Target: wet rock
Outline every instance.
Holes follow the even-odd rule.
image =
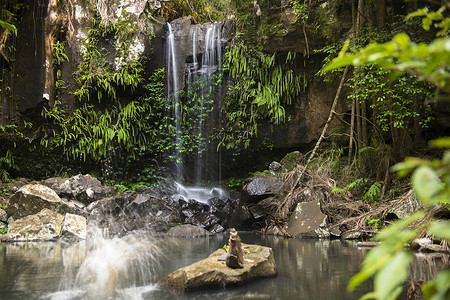
[[[62,228],[62,233],[60,237],[67,241],[82,240],[86,239],[87,233],[87,221],[85,217],[77,215],[67,213],[65,216],[64,221]]]
[[[205,203],[201,202],[198,201],[193,199],[189,199],[187,203],[187,208],[197,213],[209,211],[209,205]]]
[[[78,175],[68,178],[55,177],[47,179],[44,184],[54,190],[59,196],[63,197],[67,197],[70,199],[75,199],[85,204],[88,204],[100,198],[106,194],[104,191],[100,181],[94,177],[89,174],[84,175],[78,174]],[[111,192],[109,188],[107,192]]]
[[[362,242],[358,242],[357,245],[358,247],[367,248],[372,248],[378,246],[381,242],[368,241],[364,241]]]
[[[23,186],[28,184],[28,181],[26,179],[22,178],[18,180],[9,184],[9,188],[14,192],[16,192]]]
[[[175,208],[170,205],[171,201],[168,197],[157,197],[153,195],[124,193],[110,197],[101,199],[90,204],[86,209],[89,213],[88,220],[88,225],[93,225],[98,226],[103,229],[107,229],[113,235],[122,235],[135,230],[152,230],[156,232],[166,232],[174,223],[179,224],[182,222],[179,216],[180,212]]]
[[[341,239],[347,240],[352,239],[360,239],[362,237],[363,233],[362,231],[358,230],[349,230],[351,231],[347,231],[343,233],[342,232]]]
[[[400,199],[391,202],[392,206],[393,207],[389,210],[388,217],[396,216],[394,217],[401,219],[408,217],[414,213],[422,208],[422,206],[421,202],[417,199],[413,190],[411,189],[405,196]]]
[[[35,214],[42,210],[44,207],[60,213],[65,213],[70,211],[70,208],[62,202],[61,198],[49,187],[39,184],[27,184],[19,189],[10,199],[5,210],[9,218],[16,220],[25,216]]]
[[[165,277],[160,282],[166,286],[178,292],[209,289],[243,285],[247,283],[258,279],[277,276],[277,270],[271,248],[257,245],[245,245],[244,252],[244,261],[243,268],[234,269],[227,267],[224,260],[219,258],[226,254],[225,250],[220,249],[211,254],[208,258],[195,263],[189,266],[179,269]]]
[[[288,227],[287,231],[294,237],[321,238],[330,238],[330,233],[327,224],[327,216],[323,214],[320,208],[320,202],[316,201],[310,202],[303,202],[298,204],[290,219],[288,223]]]
[[[216,224],[209,229],[210,232],[215,234],[216,233],[221,233],[225,231],[225,228],[221,225],[220,224]]]
[[[192,211],[188,209],[186,209],[181,211],[181,215],[183,220],[190,219],[195,217],[195,213]]]
[[[203,212],[196,216],[196,218],[199,222],[200,226],[208,230],[217,224],[220,224],[221,222],[220,218],[219,218],[215,215],[208,212]]]
[[[228,198],[213,198],[209,200],[210,208],[210,212],[214,214],[220,218],[220,219],[229,221],[232,215],[235,211],[238,206],[238,201],[233,201],[232,199]]]
[[[293,151],[295,152],[288,153],[280,162],[284,171],[287,172],[289,172],[293,170],[302,160],[304,156],[303,154],[302,154],[298,151]]]
[[[8,216],[7,215],[6,211],[5,211],[2,209],[0,209],[0,222],[7,223]]]
[[[449,247],[444,244],[435,244],[432,239],[428,238],[417,238],[419,239],[415,239],[410,243],[410,247],[414,250],[421,252],[442,252],[449,253]]]
[[[229,227],[233,227],[239,230],[248,228],[250,225],[254,220],[249,210],[246,206],[241,206],[236,209],[236,210],[233,215],[232,215],[230,220]]]
[[[282,172],[283,171],[283,167],[280,162],[273,161],[269,166],[269,171],[270,175],[275,176],[277,174]]]
[[[64,216],[47,208],[43,208],[39,213],[21,218],[8,225],[8,233],[3,236],[3,240],[8,241],[45,241],[57,239],[60,235],[62,230],[62,225],[64,220]]]
[[[181,225],[170,228],[168,232],[167,233],[168,236],[177,237],[190,237],[188,238],[201,237],[210,236],[211,234],[210,232],[198,226],[196,226],[188,224],[183,224],[185,225]]]
[[[282,186],[283,182],[279,178],[271,176],[256,176],[249,179],[249,182],[243,187],[241,195],[241,204],[256,203],[262,200],[271,196],[275,196],[280,190]]]

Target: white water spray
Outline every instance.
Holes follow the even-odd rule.
[[[99,228],[93,228],[89,234],[90,238],[86,243],[86,254],[81,264],[78,269],[74,278],[73,270],[67,270],[65,277],[62,278],[60,291],[48,296],[51,299],[142,299],[144,295],[159,288],[156,282],[155,274],[162,252],[153,238],[147,235],[128,235],[123,237],[105,238],[102,232]]]

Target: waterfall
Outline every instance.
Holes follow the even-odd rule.
[[[180,85],[179,80],[177,62],[177,54],[176,50],[175,37],[170,23],[167,23],[168,27],[167,46],[166,52],[167,70],[167,90],[166,107],[171,107],[172,112],[175,122],[175,128],[176,132],[175,137],[175,154],[176,176],[177,180],[181,180],[183,172],[183,162],[181,152],[182,143],[181,134],[181,124],[180,101],[178,93]]]
[[[176,31],[174,25],[168,23],[167,48],[166,47],[167,104],[173,117],[176,136],[174,141],[175,147],[174,155],[177,163],[177,172],[176,177],[179,182],[186,178],[199,183],[208,179],[220,180],[220,170],[218,154],[214,145],[209,141],[214,128],[218,125],[217,113],[220,109],[216,94],[220,94],[221,70],[222,49],[221,42],[221,23],[191,24],[189,32]],[[180,71],[186,67],[186,83],[181,81]],[[180,97],[178,91],[184,89],[184,96]],[[182,61],[181,57],[188,57],[187,62]],[[192,53],[192,62],[190,59]]]
[[[200,143],[205,143],[210,135],[215,124],[213,115],[215,103],[217,102],[216,96],[211,99],[213,86],[214,84],[212,75],[221,70],[221,27],[219,23],[205,24],[207,27],[205,35],[203,49],[204,47],[200,69],[198,71],[200,77],[201,87],[197,92],[197,97],[200,101],[200,107],[198,123],[199,150],[202,145]],[[219,164],[216,179],[220,180],[220,158],[218,162],[213,159],[219,157],[214,146],[205,151],[198,151],[195,162],[195,179],[197,183],[205,179],[204,169],[206,164],[209,168],[213,168],[215,164]],[[193,54],[196,54],[197,44],[197,40],[193,40]],[[193,87],[190,81],[188,86]]]

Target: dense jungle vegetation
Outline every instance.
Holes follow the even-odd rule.
[[[258,130],[262,124],[278,125],[290,122],[286,109],[314,83],[326,81],[338,82],[329,117],[314,147],[308,148],[304,167],[324,174],[337,182],[332,192],[343,200],[358,199],[374,205],[404,194],[412,186],[424,206],[423,210],[383,230],[376,238],[384,242],[368,254],[361,272],[349,283],[351,288],[375,275],[375,291],[365,299],[395,299],[400,293],[399,285],[407,278],[411,253],[403,249],[404,244],[427,231],[437,237],[450,240],[448,219],[444,221],[433,218],[432,209],[440,205],[448,208],[450,195],[450,142],[444,127],[437,122],[449,101],[450,79],[449,1],[401,1],[337,0],[332,3],[350,8],[351,30],[338,36],[325,30],[328,20],[322,1],[300,0],[214,1],[198,0],[190,1],[174,0],[165,4],[161,13],[167,21],[190,15],[198,24],[232,18],[236,33],[223,55],[224,76],[231,82],[222,109],[223,120],[213,137],[220,148],[244,157],[250,149],[272,148],[274,143],[258,141]],[[63,79],[61,64],[68,59],[65,49],[66,22],[55,32],[52,50],[55,85],[54,99],[33,110],[17,112],[11,92],[17,62],[15,56],[16,38],[22,12],[31,4],[26,1],[6,0],[0,6],[0,57],[1,65],[0,92],[2,111],[14,112],[13,119],[2,116],[0,138],[0,179],[4,182],[20,177],[43,179],[54,175],[64,176],[89,172],[100,178],[132,188],[154,184],[163,176],[174,150],[173,139],[175,132],[173,120],[166,113],[164,69],[148,69],[149,62],[144,59],[127,59],[131,39],[137,28],[122,18],[113,23],[104,23],[100,15],[94,18],[84,43],[83,63],[79,65],[70,82]],[[277,24],[270,16],[287,9],[293,12],[298,27],[303,34],[304,52],[284,51],[274,52],[267,49],[267,41],[281,35],[286,29],[282,23]],[[450,291],[450,270],[445,270],[423,288],[426,299],[448,299]],[[325,47],[314,49],[310,46],[312,32],[329,41]],[[123,62],[114,67],[106,60],[112,48]],[[69,95],[75,99],[72,107],[64,106],[60,99]],[[337,113],[336,104],[343,99],[348,110],[342,114]],[[378,231],[384,220],[373,218],[369,224]],[[338,118],[344,126],[328,129],[332,118]],[[293,204],[287,196],[281,209],[291,210]],[[239,185],[241,178],[227,178],[229,185]],[[188,153],[199,151],[193,144],[182,150]],[[65,11],[71,1],[60,1],[60,10]],[[303,174],[300,168],[296,174],[299,183]],[[340,92],[345,85],[346,95]]]

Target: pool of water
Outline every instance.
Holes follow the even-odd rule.
[[[346,289],[349,278],[358,271],[367,249],[359,248],[355,242],[347,242],[323,240],[287,239],[240,232],[242,242],[272,246],[279,274],[276,278],[259,280],[238,288],[224,289],[195,292],[182,295],[173,294],[157,284],[157,279],[181,267],[188,265],[204,258],[227,243],[228,236],[220,234],[212,237],[191,239],[158,237],[150,238],[139,237],[131,239],[103,240],[93,248],[89,243],[65,244],[57,242],[23,243],[3,244],[0,249],[0,299],[187,299],[350,299],[357,299],[372,288],[371,283],[365,283],[350,295]],[[113,294],[109,294],[104,291],[111,288],[106,283],[112,273],[118,279],[114,281]]]

